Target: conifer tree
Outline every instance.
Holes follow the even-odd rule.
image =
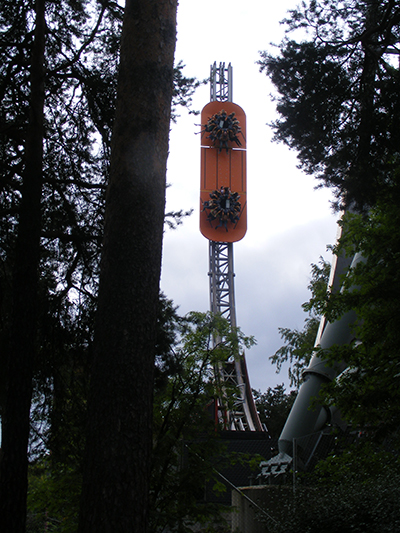
[[[110,182],[107,194],[106,217],[95,334],[95,350],[89,402],[87,443],[79,529],[83,533],[147,531],[150,465],[152,438],[151,426],[156,326],[165,202],[165,183],[173,83],[173,64],[175,47],[177,2],[173,0],[128,0],[125,9],[121,45],[116,116],[112,136]]]

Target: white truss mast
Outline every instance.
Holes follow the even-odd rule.
[[[221,384],[222,395],[218,400],[218,416],[220,421],[227,430],[242,431],[263,431],[255,406],[247,371],[244,353],[237,353],[227,362],[215,369],[217,381]],[[219,314],[228,320],[232,328],[237,328],[236,317],[234,282],[233,243],[209,241],[209,268],[210,290],[210,309],[213,314]],[[232,67],[230,63],[227,68],[223,62],[218,67],[215,61],[211,67],[210,84],[210,101],[227,101],[232,102]],[[224,391],[232,387],[233,385],[237,392],[236,396],[228,402]],[[214,339],[214,343],[220,342],[221,339]]]

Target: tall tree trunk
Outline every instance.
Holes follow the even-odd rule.
[[[32,391],[32,383],[37,327],[37,297],[38,291],[41,223],[41,203],[42,185],[44,113],[44,60],[45,38],[45,0],[36,0],[36,23],[31,62],[30,118],[25,149],[25,167],[23,177],[23,185],[13,275],[13,305],[8,360],[7,390],[4,414],[2,422],[2,457],[0,473],[0,531],[18,533],[25,531],[26,516],[27,470],[28,465],[27,454],[29,431],[29,420]]]
[[[147,532],[149,472],[152,439],[151,428],[156,315],[159,289],[165,197],[165,182],[173,76],[173,63],[176,35],[176,0],[127,0],[123,24],[116,118],[113,133],[109,191],[107,195],[105,231],[95,337],[95,352],[89,406],[87,444],[79,530],[83,533]]]

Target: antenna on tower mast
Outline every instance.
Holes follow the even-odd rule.
[[[217,67],[217,63],[215,61],[210,68],[210,101],[226,101],[233,102],[232,86],[233,88],[232,69],[231,62],[226,69],[225,67],[225,63],[219,63],[219,67]]]

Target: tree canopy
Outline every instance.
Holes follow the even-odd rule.
[[[0,226],[0,326],[1,360],[0,405],[2,420],[3,448],[2,473],[2,503],[8,511],[1,515],[11,517],[12,525],[5,524],[4,529],[23,530],[25,493],[26,489],[26,448],[29,429],[30,400],[33,392],[35,401],[32,420],[37,430],[41,419],[51,422],[51,429],[42,423],[43,432],[34,432],[33,444],[38,451],[43,435],[57,457],[65,455],[62,432],[66,418],[83,414],[78,404],[83,398],[77,385],[82,382],[77,376],[87,375],[91,364],[93,341],[93,317],[97,299],[100,253],[103,236],[105,193],[108,182],[111,134],[114,120],[121,30],[124,9],[114,0],[99,3],[92,0],[59,3],[51,1],[4,0],[0,17],[2,36],[0,43],[0,93],[2,97],[0,111],[0,214],[2,218]],[[198,82],[183,75],[183,65],[178,63],[172,73],[173,90],[172,112],[176,114],[176,105],[190,106],[191,95]],[[20,506],[10,513],[10,502],[18,501]],[[19,458],[14,464],[10,459],[18,448]],[[82,434],[79,430],[74,437],[76,447]],[[15,497],[14,483],[19,486]]]
[[[356,318],[351,326],[355,341],[343,346],[335,345],[323,351],[317,347],[313,350],[329,363],[343,361],[348,368],[330,384],[323,387],[319,397],[309,400],[336,406],[349,424],[348,432],[354,443],[351,447],[336,432],[331,456],[318,463],[313,477],[302,476],[293,499],[286,497],[285,505],[280,508],[278,531],[394,531],[398,525],[397,507],[399,400],[399,288],[398,280],[400,245],[399,221],[400,177],[399,153],[400,69],[400,6],[398,1],[305,0],[285,18],[286,34],[276,53],[262,52],[259,64],[276,86],[278,119],[272,124],[275,138],[296,151],[301,169],[319,179],[319,185],[330,187],[336,196],[335,207],[346,211],[341,221],[342,233],[332,252],[350,265],[353,257],[360,259],[332,286],[313,287],[311,299],[304,309],[331,322],[338,320],[351,310]],[[292,375],[297,376],[312,352],[309,334],[314,324],[308,318],[302,331],[280,328],[286,343],[272,358],[279,364],[288,361],[292,363]]]
[[[400,5],[392,0],[355,2],[351,0],[317,2],[312,0],[291,11],[286,21],[287,36],[279,46],[278,56],[262,51],[259,66],[271,79],[277,90],[277,110],[280,116],[272,125],[276,140],[281,141],[297,151],[301,168],[335,191],[339,205],[355,204],[359,208],[369,205],[385,192],[399,197],[398,182],[395,175],[398,164],[399,129],[398,125],[400,112],[398,59],[400,34]],[[301,42],[289,37],[300,31]]]
[[[214,486],[219,491],[223,489],[216,470],[229,466],[242,458],[227,454],[224,442],[220,438],[215,422],[207,407],[215,397],[214,366],[227,361],[240,348],[252,344],[252,339],[245,336],[238,330],[232,331],[226,319],[206,313],[193,312],[183,317],[179,316],[172,302],[162,295],[159,302],[156,353],[153,419],[153,439],[150,482],[151,488],[151,502],[149,516],[149,529],[154,532],[171,531],[187,531],[190,525],[208,523],[211,531],[225,531],[221,510],[226,510],[221,504],[206,502],[204,496],[205,487]],[[83,438],[77,441],[75,436],[85,430],[77,413],[80,403],[75,396],[80,385],[85,400],[87,395],[87,385],[84,374],[75,377],[78,382],[68,401],[76,408],[75,414],[62,408],[63,420],[62,427],[56,426],[60,434],[56,435],[64,444],[61,450],[57,450],[57,458],[53,457],[53,442],[31,463],[28,499],[28,531],[40,528],[53,527],[54,531],[75,532],[77,527],[79,500],[82,481]],[[218,335],[225,340],[214,346],[213,335]],[[232,389],[232,396],[238,392]]]
[[[286,18],[287,36],[281,43],[277,57],[264,52],[259,66],[270,76],[278,91],[277,109],[280,116],[273,125],[276,139],[284,142],[297,151],[302,168],[333,189],[339,205],[348,208],[340,223],[342,227],[341,237],[333,249],[335,255],[352,259],[357,253],[362,259],[339,282],[339,288],[327,287],[327,275],[314,277],[318,272],[314,264],[312,276],[320,284],[311,283],[312,298],[302,307],[313,314],[306,320],[304,331],[280,330],[286,343],[271,359],[279,365],[286,361],[291,363],[291,374],[298,378],[301,367],[307,363],[312,351],[309,335],[316,319],[323,315],[330,322],[338,320],[350,309],[356,312],[357,320],[352,325],[355,341],[349,345],[333,347],[318,354],[330,361],[345,361],[348,369],[334,382],[324,388],[321,400],[338,407],[347,421],[381,444],[397,428],[400,421],[398,406],[399,374],[398,296],[400,288],[398,281],[400,244],[399,223],[399,186],[400,182],[398,113],[400,108],[399,72],[400,10],[399,2],[385,1],[359,2],[326,0],[321,2],[304,2]],[[292,32],[303,31],[301,43],[289,38]]]
[[[334,401],[344,415],[355,425],[382,433],[382,437],[398,428],[400,421],[399,401],[400,369],[399,353],[400,339],[397,324],[400,315],[399,300],[400,289],[399,268],[400,235],[399,230],[399,211],[397,205],[386,202],[370,209],[367,217],[360,214],[347,213],[341,223],[344,229],[342,238],[334,249],[334,253],[351,255],[359,252],[365,259],[351,269],[343,282],[342,292],[334,294],[327,293],[323,299],[326,317],[332,321],[352,308],[356,311],[357,321],[352,325],[357,341],[348,346],[334,347],[327,355],[330,359],[343,360],[349,365],[347,371],[329,387],[327,394],[328,401]]]
[[[262,424],[264,424],[270,437],[274,439],[278,439],[285,423],[296,396],[296,391],[291,391],[287,394],[283,384],[275,386],[274,388],[268,388],[266,392],[263,393],[260,391],[253,390],[253,394],[257,410]]]
[[[302,305],[303,310],[309,315],[305,318],[303,329],[301,330],[280,327],[278,330],[285,344],[278,349],[275,354],[270,357],[271,362],[276,365],[277,371],[279,374],[283,365],[289,363],[288,374],[291,386],[299,387],[302,379],[302,372],[310,361],[314,350],[316,338],[321,317],[324,311],[324,305],[330,270],[330,264],[321,257],[319,263],[311,265],[311,279],[308,287],[311,293],[311,299]]]

